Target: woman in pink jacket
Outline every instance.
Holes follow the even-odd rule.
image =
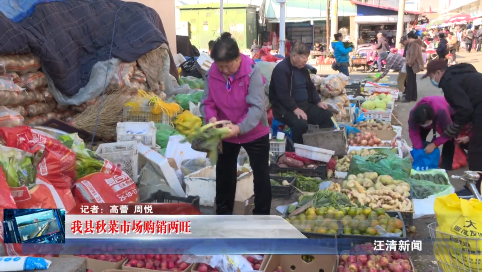
[[[453,138],[443,133],[452,122],[451,116],[455,113],[443,96],[431,96],[422,98],[415,106],[410,113],[408,122],[409,126],[409,135],[414,149],[424,149],[427,154],[431,153],[440,146],[443,145],[442,154],[441,153],[442,161],[441,167],[447,170],[451,170],[452,168],[453,155],[455,147]],[[427,137],[432,130],[433,134],[433,137],[431,141],[427,141]]]
[[[269,128],[265,103],[264,87],[266,82],[255,62],[247,56],[241,54],[238,45],[229,33],[223,33],[221,37],[216,40],[211,51],[211,57],[214,62],[207,74],[203,99],[201,105],[201,111],[206,122],[212,122],[227,120],[232,122],[230,135],[222,143],[222,152],[219,156],[216,168],[216,214],[221,215],[229,215],[233,213],[237,181],[237,160],[241,147],[245,149],[249,157],[250,164],[253,171],[255,200],[253,213],[259,215],[269,215],[271,204],[271,189],[269,171],[269,153],[270,147],[269,136]]]

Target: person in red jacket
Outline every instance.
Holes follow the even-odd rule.
[[[287,39],[285,39],[285,56],[288,57],[290,56],[291,49],[291,45],[289,40]]]

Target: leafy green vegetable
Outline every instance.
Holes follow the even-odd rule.
[[[93,152],[85,147],[83,140],[79,138],[77,134],[68,134],[66,135],[62,135],[58,137],[58,140],[65,145],[75,153],[76,157],[76,166],[75,164],[76,177],[77,179],[93,173],[100,172],[104,166],[104,160],[98,156]]]
[[[203,152],[207,152],[212,164],[215,165],[217,161],[218,156],[218,152],[222,140],[230,131],[228,127],[219,128],[213,127],[217,124],[215,123],[204,126],[200,128],[196,128],[193,133],[189,134],[183,142],[189,141],[193,149],[199,151]]]
[[[1,146],[0,144],[0,165],[5,175],[9,187],[19,187],[23,186],[32,187],[35,185],[35,169],[32,163],[32,159],[30,154],[26,152],[19,149],[9,147]]]
[[[313,200],[313,204],[315,208],[324,207],[333,207],[338,208],[355,206],[351,202],[347,195],[339,192],[328,190],[318,190],[315,194],[311,195],[300,195],[298,202],[298,208],[308,203]]]
[[[307,192],[314,192],[318,191],[319,185],[323,180],[321,178],[317,177],[307,177],[295,172],[287,172],[283,173],[279,173],[278,175],[282,177],[296,177],[296,187],[301,190]]]

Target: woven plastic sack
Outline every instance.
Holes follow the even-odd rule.
[[[399,158],[397,154],[388,149],[383,149],[378,152],[383,153],[387,155],[388,157],[379,161],[376,163],[368,162],[362,157],[357,155],[353,156],[348,175],[352,174],[356,175],[360,173],[371,172],[376,172],[380,175],[388,175],[392,177],[397,180],[406,180],[410,179],[410,175],[412,167],[412,165],[409,158]]]
[[[178,115],[175,121],[177,131],[183,135],[187,136],[194,132],[195,129],[201,127],[202,125],[202,119],[192,114],[190,111],[186,110],[182,114]]]
[[[342,73],[338,73],[340,74],[331,75],[325,78],[320,86],[321,94],[326,97],[335,97],[344,93],[345,91],[345,87],[348,83],[348,77]]]

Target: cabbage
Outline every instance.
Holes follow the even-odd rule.
[[[390,94],[389,93],[386,97],[387,99],[392,100],[393,100],[393,96]]]
[[[380,101],[382,101],[386,104],[388,104],[392,101],[388,98],[389,97],[385,98],[382,100]]]
[[[384,110],[386,110],[386,104],[382,101],[375,101],[374,104],[375,104],[375,108],[380,108]]]
[[[364,104],[363,102],[361,106],[363,109],[372,110],[376,108],[375,104],[376,105],[374,101],[367,100],[369,101],[365,101]]]
[[[380,100],[384,100],[382,99],[386,98],[386,94],[383,93],[378,96],[380,99]]]

